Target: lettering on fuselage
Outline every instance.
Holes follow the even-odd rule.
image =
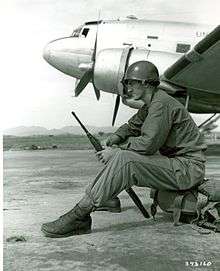
[[[196,31],[196,36],[199,37],[203,37],[207,35],[208,34],[204,31]]]

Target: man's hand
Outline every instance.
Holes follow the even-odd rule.
[[[113,134],[107,138],[106,143],[105,141],[106,146],[111,147],[113,145],[118,145],[120,143],[121,139],[118,135],[114,134]]]
[[[118,148],[114,148],[108,147],[103,150],[96,153],[96,157],[97,155],[98,160],[105,164],[119,151],[117,150],[121,150]]]

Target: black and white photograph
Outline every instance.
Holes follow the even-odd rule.
[[[1,209],[1,269],[7,271],[186,271],[220,271],[220,64],[220,1],[142,0],[77,0],[10,0],[0,2],[2,92],[1,119],[1,160],[2,164]]]

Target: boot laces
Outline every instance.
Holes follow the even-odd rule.
[[[72,220],[73,218],[77,218],[76,214],[75,216],[76,212],[75,214],[74,209],[71,210],[59,217],[60,218],[56,221],[64,222],[63,221],[67,219],[68,220]]]

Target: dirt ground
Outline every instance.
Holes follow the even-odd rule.
[[[41,224],[55,219],[73,207],[81,197],[88,182],[93,179],[102,166],[96,160],[92,151],[70,151],[53,150],[49,151],[24,151],[4,152],[4,271],[36,271],[40,270],[51,271],[65,271],[76,270],[85,271],[89,270],[122,271],[128,270],[137,271],[147,270],[151,271],[206,270],[220,270],[220,259],[219,254],[220,234],[214,233],[202,235],[188,225],[174,227],[170,215],[158,212],[156,220],[144,218],[125,192],[121,192],[122,213],[116,214],[105,212],[96,212],[92,214],[93,222],[93,232],[89,234],[58,239],[45,238],[40,231]],[[220,177],[220,157],[209,157],[207,165],[207,176],[211,175]],[[151,203],[148,190],[143,188],[134,188],[148,210]],[[15,242],[9,237],[22,236],[26,241]],[[211,266],[196,266],[205,263],[211,262]]]

